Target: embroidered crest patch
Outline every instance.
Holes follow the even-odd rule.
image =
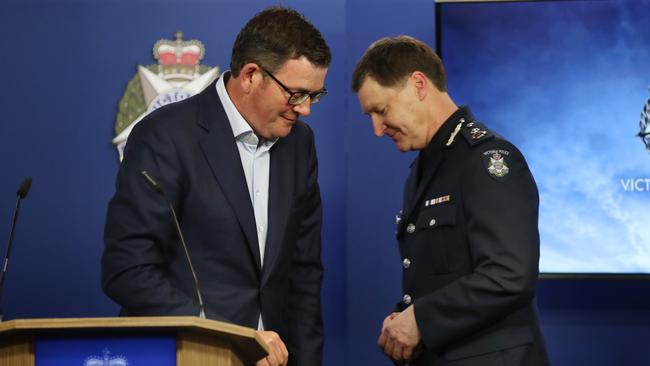
[[[510,171],[509,163],[508,160],[510,152],[506,150],[498,149],[486,150],[488,151],[483,152],[483,159],[487,170],[490,176],[494,178],[499,181],[504,181],[507,177]]]

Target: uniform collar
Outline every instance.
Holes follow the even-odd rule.
[[[474,119],[473,115],[467,106],[461,106],[446,120],[435,134],[427,146],[419,152],[420,158],[424,160],[428,160],[442,148],[453,146],[453,144],[458,137],[459,132],[462,125]]]

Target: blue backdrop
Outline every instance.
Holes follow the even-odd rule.
[[[23,205],[3,301],[5,318],[114,316],[119,308],[100,292],[99,262],[106,205],[112,194],[118,163],[111,141],[117,105],[129,79],[136,73],[135,64],[152,64],[151,46],[159,38],[170,38],[180,28],[188,39],[202,40],[207,50],[203,63],[227,69],[232,42],[239,29],[254,13],[276,2],[245,0],[238,1],[92,0],[4,0],[0,20],[4,46],[0,63],[5,87],[0,98],[0,173],[0,239],[7,234],[17,186],[26,175],[34,178],[33,188]],[[326,269],[323,295],[326,330],[325,365],[391,365],[376,348],[376,339],[383,318],[400,297],[400,263],[393,235],[395,214],[400,206],[402,186],[412,155],[397,153],[390,140],[375,139],[349,88],[351,70],[369,43],[384,35],[410,34],[434,45],[434,1],[364,0],[296,0],[281,2],[302,12],[322,31],[335,56],[326,83],[330,95],[316,106],[307,121],[316,132],[324,210],[324,262]],[[539,300],[543,325],[555,365],[640,365],[649,363],[640,341],[650,338],[649,302],[645,282],[542,282]]]

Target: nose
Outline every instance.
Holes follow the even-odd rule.
[[[372,115],[374,116],[371,116],[372,123],[374,134],[378,137],[380,137],[384,135],[386,127],[383,123],[379,117]]]
[[[306,99],[303,103],[293,106],[293,111],[302,116],[307,116],[310,114],[311,100],[310,98]]]

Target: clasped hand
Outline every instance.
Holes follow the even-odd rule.
[[[415,318],[413,304],[400,313],[393,313],[385,318],[378,341],[379,346],[387,356],[393,360],[397,365],[403,365],[407,362],[409,362],[418,355],[420,350],[418,346],[420,342],[421,336]]]

